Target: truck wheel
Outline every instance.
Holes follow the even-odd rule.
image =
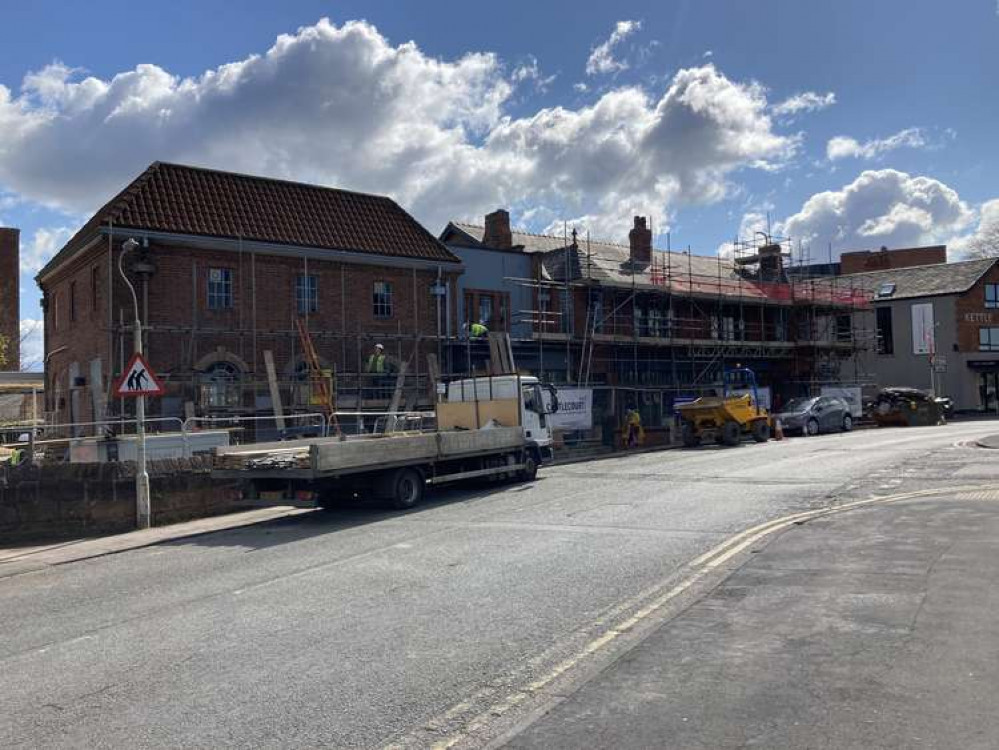
[[[752,436],[755,441],[760,443],[767,442],[771,436],[771,431],[769,422],[764,419],[756,420],[752,425]]]
[[[390,488],[391,494],[389,498],[393,507],[397,509],[408,509],[416,506],[422,500],[424,489],[424,478],[417,470],[410,468],[402,468],[395,472]]]
[[[850,432],[853,428],[853,419],[851,414],[847,414],[843,416],[842,428],[844,432]]]
[[[519,477],[522,481],[527,482],[533,481],[536,477],[538,468],[538,464],[534,452],[528,451],[523,458],[524,467],[520,470]]]
[[[804,429],[808,436],[813,436],[819,434],[819,425],[818,421],[814,418],[809,418],[806,423]]]
[[[696,447],[700,445],[701,441],[700,435],[698,435],[693,425],[690,422],[684,421],[681,426],[681,439],[684,446],[690,448]]]
[[[733,420],[727,420],[722,426],[720,437],[723,444],[727,446],[735,446],[739,444],[741,440],[741,429],[738,423]]]

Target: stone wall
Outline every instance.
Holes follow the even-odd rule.
[[[126,532],[135,529],[135,490],[134,463],[109,463],[105,464],[66,464],[9,468],[0,473],[0,541],[63,538]],[[206,458],[179,461],[155,461],[150,466],[153,525],[161,525],[234,511],[241,506],[238,486],[232,482],[221,482],[210,477]]]

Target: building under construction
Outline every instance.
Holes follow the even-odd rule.
[[[652,414],[652,422],[668,419],[673,401],[718,389],[724,370],[737,364],[753,368],[765,390],[777,400],[865,382],[858,354],[874,345],[873,332],[864,329],[869,317],[857,314],[870,307],[871,293],[857,280],[789,272],[790,242],[765,235],[733,245],[730,257],[696,255],[689,251],[653,250],[651,229],[643,217],[635,217],[627,245],[592,240],[567,229],[563,236],[537,235],[494,225],[509,220],[503,211],[488,215],[485,226],[451,222],[440,238],[459,256],[465,246],[481,251],[492,248],[501,253],[517,252],[529,259],[529,273],[502,281],[509,295],[522,301],[513,307],[508,321],[518,362],[527,362],[539,375],[557,382],[587,387],[610,387],[639,404],[659,404]],[[611,411],[620,415],[620,402]]]
[[[453,223],[436,239],[391,199],[316,186],[156,162],[103,206],[39,273],[45,319],[46,415],[50,423],[98,423],[130,413],[131,402],[115,397],[115,383],[130,360],[137,318],[147,359],[165,385],[164,394],[150,400],[149,416],[163,420],[262,419],[319,412],[328,421],[363,412],[411,412],[433,404],[436,380],[497,366],[535,374],[558,384],[593,387],[595,415],[617,420],[628,399],[648,409],[647,424],[670,420],[674,400],[716,389],[725,368],[738,363],[755,369],[763,386],[779,399],[861,379],[855,354],[871,343],[853,313],[869,304],[870,295],[854,281],[787,274],[787,242],[771,238],[740,244],[728,259],[652,249],[652,230],[638,216],[625,245],[593,241],[568,231],[561,237],[511,232],[506,211],[490,213],[484,228]],[[510,333],[511,347],[469,338],[463,323],[485,322],[492,333]]]

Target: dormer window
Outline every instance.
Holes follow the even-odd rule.
[[[877,298],[889,298],[893,296],[896,290],[896,284],[893,282],[882,282],[878,288],[877,293]]]

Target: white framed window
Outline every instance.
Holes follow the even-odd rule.
[[[999,308],[999,284],[985,284],[985,308]]]
[[[984,327],[979,329],[980,339],[979,351],[999,351],[999,327]]]
[[[377,318],[391,318],[393,315],[393,291],[391,282],[380,281],[373,284],[373,315]]]
[[[208,273],[207,298],[208,308],[215,310],[229,309],[233,307],[232,278],[232,270],[227,268],[209,268]]]
[[[240,406],[240,385],[241,373],[238,367],[230,362],[221,361],[213,364],[201,374],[199,379],[200,401],[202,406],[212,408],[232,408]]]
[[[314,313],[318,311],[318,277],[314,275],[298,275],[296,281],[296,296],[297,310],[299,314]]]

